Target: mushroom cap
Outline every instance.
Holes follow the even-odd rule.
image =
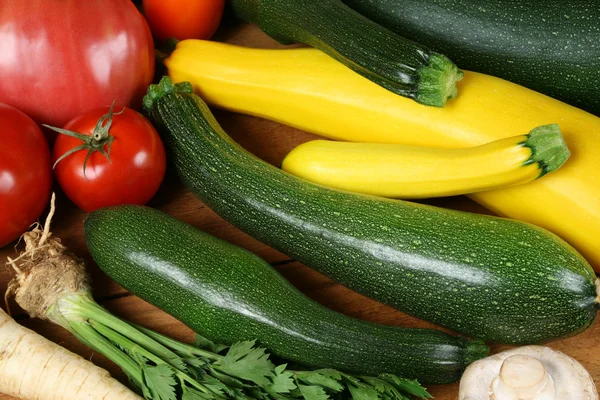
[[[541,346],[525,346],[496,354],[472,363],[466,370],[460,383],[459,394],[459,400],[598,400],[598,394],[592,378],[588,372],[577,361],[563,353]]]

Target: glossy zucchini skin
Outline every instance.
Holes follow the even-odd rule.
[[[600,97],[597,89],[600,85],[600,10],[600,3],[596,0],[579,0],[575,2],[566,2],[562,0],[493,0],[483,2],[479,0],[342,0],[348,5],[374,21],[404,36],[445,54],[452,59],[462,68],[494,75],[546,94],[600,116]]]
[[[267,263],[252,253],[207,234],[154,209],[140,206],[118,206],[94,211],[85,221],[85,236],[91,254],[103,271],[128,290],[171,314],[199,333],[223,344],[255,339],[279,356],[299,363],[333,368],[364,374],[394,373],[401,376],[419,379],[422,383],[446,383],[458,380],[467,364],[487,355],[488,349],[483,343],[453,336],[437,330],[391,327],[354,319],[332,311],[305,297]]]
[[[184,184],[219,215],[250,235],[354,290],[405,312],[476,338],[510,344],[538,343],[575,334],[589,327],[596,315],[596,277],[590,266],[572,247],[550,232],[524,222],[443,209],[425,205],[333,190],[299,179],[257,158],[240,147],[222,130],[204,102],[197,95],[167,91],[166,95],[154,93],[152,102],[146,99],[152,117],[171,151],[171,158]]]
[[[344,64],[351,69],[390,91],[426,105],[443,107],[449,98],[455,98],[457,94],[456,82],[463,78],[463,74],[446,55],[435,52],[416,42],[405,38],[371,21],[338,0],[229,0],[230,7],[239,18],[258,25],[263,31],[276,40],[284,44],[299,42],[319,49]]]

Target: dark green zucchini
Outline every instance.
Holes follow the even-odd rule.
[[[600,85],[600,4],[597,0],[579,0],[571,3],[560,0],[492,0],[483,2],[479,0],[342,0],[348,5],[372,20],[410,39],[416,40],[434,50],[442,52],[455,61],[460,67],[500,77],[543,93],[593,113],[600,115],[600,97],[597,92]]]
[[[418,379],[423,383],[446,383],[458,380],[467,364],[487,355],[488,349],[483,343],[453,336],[437,330],[390,327],[357,320],[332,311],[305,297],[267,263],[250,252],[209,235],[154,209],[138,206],[120,206],[92,212],[85,222],[85,236],[91,255],[104,272],[128,290],[176,317],[197,332],[218,342],[230,344],[237,341],[255,339],[280,357],[307,365],[327,367],[363,374],[393,373],[405,377]]]
[[[175,90],[167,77],[158,85],[151,86],[144,103],[170,149],[172,160],[184,184],[219,215],[250,235],[315,269],[350,288],[398,309],[470,336],[490,341],[517,344],[542,342],[578,333],[590,326],[597,312],[596,276],[590,266],[571,246],[546,230],[518,221],[449,210],[423,205],[339,191],[313,184],[288,174],[248,153],[223,132],[205,103],[195,94],[173,92],[191,90],[191,85],[182,83]]]
[[[446,57],[412,41],[408,40],[369,20],[345,5],[339,0],[231,0],[229,3],[238,17],[256,24],[266,33],[280,42],[286,44],[301,42],[321,50],[377,84],[395,93],[415,100],[426,105],[443,107],[447,99],[456,97],[457,93],[456,84],[463,76],[462,72]]]

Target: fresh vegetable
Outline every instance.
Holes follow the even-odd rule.
[[[169,1],[159,0],[143,0],[143,6],[144,14],[155,37],[161,40],[175,38],[180,40],[189,39],[210,39],[218,28],[223,12],[225,0],[173,0]]]
[[[4,1],[0,10],[0,77],[0,101],[17,107],[39,123],[62,126],[71,119],[92,109],[116,103],[135,107],[139,106],[143,95],[153,78],[155,61],[153,41],[146,22],[130,0],[64,0],[60,1],[30,0],[26,1]]]
[[[20,111],[8,105],[0,104],[0,248],[17,239],[35,221],[45,208],[50,195],[52,180],[52,175],[50,159],[50,152],[44,136],[33,120]]]
[[[596,0],[580,0],[569,7],[561,0],[516,2],[512,0],[495,0],[482,3],[478,0],[342,0],[348,5],[372,20],[406,37],[447,55],[464,68],[497,76],[541,92],[596,114],[600,114],[600,100],[597,95],[600,79],[597,72],[600,68],[600,51],[597,45],[600,35],[596,21],[600,18],[600,9]]]
[[[451,336],[438,330],[426,329],[393,328],[350,318],[332,311],[306,298],[268,264],[254,254],[209,235],[153,209],[131,206],[122,206],[93,212],[85,222],[86,241],[91,254],[100,268],[128,290],[171,314],[199,333],[219,342],[228,343],[256,338],[276,355],[300,364],[333,368],[363,374],[392,373],[430,383],[448,383],[459,379],[462,372],[469,363],[488,354],[488,348],[481,343]]]
[[[291,151],[285,158],[282,165],[284,170],[309,181],[344,190],[396,198],[423,198],[463,194],[527,183],[556,170],[566,162],[570,154],[557,125],[548,125],[535,128],[528,134],[499,140],[476,147],[459,149],[443,149],[391,144],[338,142],[319,140],[303,143]]]
[[[411,314],[476,338],[505,343],[530,343],[554,339],[578,333],[587,328],[595,318],[599,300],[594,271],[576,251],[558,237],[540,228],[522,222],[328,189],[293,176],[255,157],[236,144],[220,127],[203,101],[191,92],[191,85],[185,82],[174,86],[166,76],[160,84],[151,86],[144,104],[169,147],[175,168],[184,184],[216,213],[253,237],[356,291]]]
[[[594,380],[581,364],[572,358],[565,354],[547,347],[535,346],[527,346],[499,353],[471,364],[465,373],[460,384],[459,400],[518,400],[522,399],[533,400],[599,400]]]
[[[290,370],[286,364],[276,365],[271,362],[264,348],[255,347],[253,340],[235,343],[225,352],[227,348],[200,337],[194,346],[179,342],[145,328],[132,325],[114,316],[94,302],[83,262],[68,252],[59,240],[51,237],[49,225],[53,210],[52,208],[43,231],[38,227],[25,235],[26,257],[9,261],[18,274],[8,289],[16,294],[16,300],[30,315],[49,320],[67,329],[86,345],[108,357],[126,373],[132,385],[148,400],[242,399],[328,399],[330,394],[364,400],[388,399],[393,400],[408,400],[411,395],[422,399],[431,397],[417,382],[386,374],[376,377],[356,376],[329,369],[317,370]]]
[[[230,4],[237,17],[256,24],[267,34],[281,43],[286,44],[301,42],[321,50],[341,62],[350,69],[392,92],[430,106],[443,107],[448,99],[456,98],[457,93],[456,84],[464,74],[444,55],[431,51],[418,43],[407,40],[369,20],[345,5],[339,0],[230,0]]]
[[[41,336],[17,323],[0,308],[0,392],[20,399],[31,400],[65,400],[82,399],[97,400],[112,399],[116,400],[141,399],[111,377],[107,371],[96,366],[90,362]]]
[[[350,141],[400,143],[430,147],[458,148],[479,145],[530,130],[539,125],[559,123],[572,157],[565,167],[548,177],[523,186],[474,194],[470,197],[498,214],[532,223],[554,232],[576,247],[600,273],[600,253],[596,240],[600,235],[600,213],[596,212],[600,186],[596,173],[600,168],[600,119],[570,106],[514,84],[489,76],[468,72],[460,85],[461,95],[452,105],[441,110],[421,106],[385,91],[314,49],[259,50],[203,41],[183,41],[166,61],[170,76],[176,81],[190,81],[208,103],[218,107],[274,120],[330,138]]]
[[[54,145],[53,154],[56,178],[66,195],[81,209],[88,212],[101,207],[120,204],[144,204],[150,200],[157,191],[164,177],[166,166],[166,159],[164,147],[158,133],[148,120],[134,110],[124,107],[115,113],[112,106],[91,110],[71,120],[63,129],[45,126],[60,133]]]

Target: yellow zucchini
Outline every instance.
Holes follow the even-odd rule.
[[[304,143],[292,150],[283,160],[282,168],[288,172],[310,181],[339,189],[387,197],[413,199],[465,194],[523,184],[539,178],[561,167],[569,157],[569,151],[557,125],[546,125],[534,129],[528,134],[502,139],[475,147],[458,149],[447,149],[396,144],[340,142],[335,141],[317,140]]]
[[[436,147],[457,148],[477,145],[512,136],[516,132],[527,132],[537,126],[558,123],[572,155],[570,161],[556,173],[525,185],[473,194],[471,198],[498,214],[533,223],[551,230],[573,244],[600,272],[600,252],[596,240],[600,235],[600,118],[541,94],[501,79],[482,74],[465,71],[464,79],[458,83],[459,97],[442,109],[423,106],[386,90],[350,70],[320,51],[308,48],[280,50],[253,49],[213,42],[185,40],[179,43],[176,49],[164,62],[173,81],[190,81],[206,101],[215,106],[273,120],[330,138],[350,141],[396,143]]]

